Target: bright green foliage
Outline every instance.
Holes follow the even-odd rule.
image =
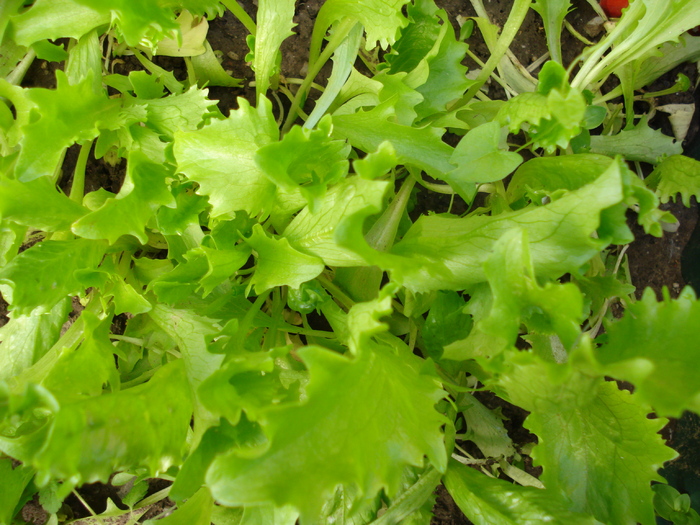
[[[292,30],[293,26],[292,20],[294,13],[295,4],[294,0],[261,0],[258,7],[252,66],[256,74],[256,92],[258,96],[265,95],[270,85],[270,78],[279,73],[279,66],[281,59],[280,46],[285,39],[293,34]]]
[[[493,182],[504,178],[515,170],[522,162],[522,158],[516,153],[503,150],[499,147],[501,140],[501,127],[495,122],[491,122],[470,130],[460,142],[455,149],[450,160],[459,167],[449,175],[463,182],[473,182],[478,183]]]
[[[286,237],[275,239],[267,236],[259,225],[255,226],[252,236],[246,240],[253,249],[257,257],[257,266],[253,281],[257,293],[259,294],[273,287],[287,285],[297,289],[302,283],[317,277],[323,270],[324,266],[322,260],[315,256],[302,253],[294,248]]]
[[[279,134],[271,110],[272,106],[269,100],[261,98],[257,109],[253,108],[243,99],[239,99],[240,109],[231,112],[226,120],[217,120],[197,131],[175,133],[174,153],[178,163],[178,170],[201,185],[198,193],[209,196],[213,217],[233,217],[233,213],[241,209],[254,216],[268,205],[268,201],[275,195],[275,187],[254,161],[258,148],[277,140]]]
[[[654,523],[649,482],[660,479],[655,472],[664,462],[675,457],[675,452],[665,446],[657,432],[666,424],[664,419],[647,420],[649,409],[637,396],[618,389],[616,384],[578,371],[570,364],[545,363],[531,354],[513,354],[508,357],[507,371],[497,382],[507,393],[510,400],[531,412],[524,425],[539,437],[539,443],[532,452],[536,463],[543,467],[542,481],[548,489],[557,492],[571,500],[570,509],[577,512],[588,512],[600,521],[615,525],[639,522],[645,525]]]
[[[105,247],[104,243],[81,239],[75,239],[68,241],[58,241],[50,240],[39,243],[18,255],[0,271],[0,289],[13,310],[20,315],[27,314],[37,307],[46,306],[50,309],[66,296],[81,293],[84,289],[75,273],[79,270],[92,269],[99,263]]]
[[[679,155],[682,151],[681,144],[657,130],[650,128],[646,121],[643,120],[632,129],[622,131],[615,135],[597,135],[591,137],[591,152],[612,156],[621,155],[628,159],[656,164],[665,156]]]
[[[528,247],[528,237],[524,230],[513,229],[505,233],[493,246],[493,255],[484,263],[485,273],[491,290],[490,307],[487,315],[482,315],[468,338],[447,348],[444,357],[450,359],[495,355],[506,348],[514,345],[521,323],[525,324],[531,333],[557,335],[566,347],[571,347],[580,334],[580,324],[583,319],[583,301],[579,289],[571,283],[539,285],[536,280]],[[483,307],[476,302],[476,306],[469,305],[466,309],[476,317]]]
[[[146,496],[151,476],[174,481],[169,493],[178,508],[148,523],[237,525],[338,523],[427,525],[441,481],[474,523],[653,524],[655,510],[678,522],[695,520],[687,498],[657,484],[657,470],[674,455],[657,433],[666,420],[648,417],[700,410],[700,385],[694,376],[700,321],[696,298],[687,290],[677,299],[633,298],[625,245],[634,241],[627,217],[633,212],[646,233],[658,236],[677,220],[658,203],[700,196],[696,161],[680,156],[681,144],[651,128],[635,93],[676,65],[700,57],[697,38],[680,33],[700,23],[700,7],[690,0],[636,0],[597,45],[583,46],[580,65],[563,63],[560,35],[569,0],[515,0],[502,28],[490,23],[492,6],[475,0],[476,19],[452,20],[431,0],[327,0],[315,19],[305,79],[281,76],[283,42],[291,33],[299,2],[260,0],[250,14],[235,0],[8,0],[0,5],[0,287],[10,318],[0,333],[0,525],[18,520],[21,507],[34,497],[59,525],[64,497],[84,483],[109,480],[124,489],[125,512],[108,499],[105,512],[82,520],[89,524],[140,520],[167,491]],[[206,39],[209,23],[226,8],[246,26],[249,48],[234,51],[252,66],[256,95],[223,69],[230,63]],[[552,59],[533,73],[517,66],[508,50],[531,6],[542,16]],[[476,23],[490,55],[469,77],[463,59],[477,49],[470,33]],[[517,422],[505,423],[511,409],[530,412],[525,423],[538,445],[524,445]],[[632,162],[658,164],[646,181]],[[543,469],[540,481],[522,469],[531,459]],[[326,85],[316,77],[330,57],[334,66]],[[620,391],[611,378],[633,382],[635,394]],[[230,87],[240,87],[244,97],[232,105]],[[475,445],[485,459],[465,455]],[[608,91],[610,73],[621,85]]]
[[[311,212],[316,214],[329,185],[339,182],[348,172],[348,147],[344,141],[330,139],[331,125],[331,118],[324,118],[313,131],[300,127],[295,127],[280,141],[261,147],[256,154],[256,161],[265,174],[278,186],[288,191],[298,189],[307,201]]]
[[[165,367],[147,384],[117,393],[106,394],[63,406],[58,411],[50,423],[51,429],[47,442],[30,463],[39,471],[38,480],[44,482],[54,476],[70,479],[74,482],[106,480],[113,471],[141,466],[146,467],[152,472],[164,471],[172,465],[180,464],[191,413],[191,404],[186,386],[184,363],[178,362]]]
[[[34,475],[34,470],[29,467],[21,465],[13,465],[13,460],[10,458],[4,458],[0,460],[0,510],[0,524],[10,524],[14,516],[18,506],[22,501],[23,491]]]
[[[108,99],[105,94],[96,94],[92,89],[92,82],[88,77],[76,85],[69,85],[65,73],[58,71],[57,76],[57,90],[35,88],[27,91],[27,97],[36,107],[32,110],[38,117],[23,127],[24,138],[21,143],[21,149],[15,169],[15,176],[22,181],[29,181],[39,177],[52,175],[64,149],[76,142],[85,141],[95,138],[101,129],[114,129],[124,124],[120,111],[120,101]]]
[[[690,207],[690,197],[700,198],[700,162],[684,155],[672,155],[662,160],[649,177],[647,182],[652,188],[656,189],[662,202],[666,203],[670,200],[675,200],[679,193],[682,201],[686,207]]]
[[[216,499],[232,506],[273,501],[276,505],[291,504],[300,510],[305,520],[317,516],[325,499],[331,496],[337,484],[356,484],[363,494],[370,496],[384,486],[390,494],[396,492],[404,465],[422,465],[424,453],[441,470],[446,464],[439,428],[444,422],[433,406],[444,394],[428,375],[421,374],[408,354],[380,344],[370,343],[353,360],[322,348],[308,347],[298,353],[309,369],[311,380],[306,389],[308,398],[302,405],[270,409],[263,418],[263,426],[270,443],[266,451],[252,457],[240,455],[234,451],[215,460],[206,479]]]
[[[171,176],[171,172],[167,168],[152,162],[141,152],[135,152],[130,155],[127,176],[119,194],[112,198],[108,198],[101,207],[84,216],[73,225],[72,232],[86,239],[106,239],[113,245],[121,235],[134,235],[143,245],[149,241],[144,228],[160,206],[174,206],[174,200],[166,184],[166,177]]]
[[[315,31],[317,27],[324,31],[333,23],[346,17],[358,20],[364,27],[367,34],[366,41],[366,48],[370,49],[375,46],[377,42],[384,48],[396,41],[400,29],[407,25],[407,21],[400,10],[410,0],[330,0],[323,5],[318,15],[318,20]]]
[[[700,410],[700,383],[695,372],[699,349],[697,343],[700,333],[700,304],[688,287],[678,299],[672,301],[667,295],[658,303],[652,290],[646,290],[642,300],[630,306],[622,320],[607,325],[608,341],[596,351],[596,356],[607,373],[617,378],[632,381],[636,387],[636,395],[645,400],[658,414],[678,417],[685,409]]]
[[[534,525],[547,522],[577,525],[593,525],[595,521],[593,517],[569,511],[565,500],[548,490],[520,486],[498,479],[491,478],[451,459],[445,478],[446,487],[456,502],[470,520],[476,525]]]

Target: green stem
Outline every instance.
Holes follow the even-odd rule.
[[[19,63],[13,70],[5,79],[9,83],[15,85],[19,85],[22,81],[29,68],[33,62],[36,57],[36,53],[31,47]]]
[[[258,296],[253,304],[241,321],[236,336],[236,346],[239,351],[243,351],[244,340],[252,324],[254,318],[257,313],[261,311],[262,307],[269,296],[272,290],[268,290]]]
[[[297,92],[282,130],[283,134],[287,132],[293,124],[298,112],[306,99],[306,95],[311,85],[323,66],[330,58],[336,49],[348,35],[357,22],[353,19],[345,18],[336,28],[326,47],[317,59],[310,65],[309,70],[303,82]]]
[[[337,286],[329,279],[328,279],[323,273],[316,278],[323,287],[337,300],[348,310],[355,305],[355,301],[353,300],[347,295]]]
[[[505,25],[503,31],[496,44],[495,48],[491,50],[491,55],[475,82],[458,102],[449,109],[453,110],[462,107],[468,103],[482,87],[491,75],[502,59],[520,28],[530,8],[531,0],[515,0],[512,8]]]
[[[69,199],[81,205],[84,196],[86,168],[87,163],[92,146],[94,140],[91,140],[86,142],[82,143],[79,155],[76,164],[73,176],[73,181],[71,187]]]
[[[237,0],[221,0],[222,4],[233,13],[252,35],[256,35],[256,24],[243,8],[238,4]]]

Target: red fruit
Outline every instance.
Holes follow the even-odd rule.
[[[629,0],[600,0],[600,5],[603,9],[608,17],[615,18],[619,18],[622,14],[622,9],[626,8],[629,4]]]

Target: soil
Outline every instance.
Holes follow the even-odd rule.
[[[685,285],[681,265],[681,255],[698,221],[698,211],[695,202],[689,209],[678,203],[670,203],[665,207],[678,218],[680,225],[677,231],[658,238],[647,235],[631,220],[630,225],[637,240],[628,249],[630,272],[639,296],[648,285],[660,295],[663,287],[667,287],[673,297],[677,296]],[[224,69],[243,81],[240,88],[209,87],[210,98],[218,100],[218,107],[224,115],[238,107],[237,98],[242,97],[255,105],[255,88],[250,85],[254,78],[245,57],[247,30],[228,10],[225,15],[210,22],[209,41],[214,49],[222,52]],[[691,415],[670,424],[664,435],[682,455],[667,469],[668,480],[678,480],[678,489],[696,490],[700,483],[700,466],[692,463],[693,451],[700,435],[700,417]],[[297,1],[295,35],[284,42],[282,48],[281,82],[303,77],[306,71],[309,44],[314,20],[324,0]],[[529,66],[546,53],[545,34],[539,16],[531,9],[511,49],[524,66]],[[500,408],[506,419],[506,427],[512,439],[519,445],[536,442],[536,438],[521,426],[528,413],[488,393],[481,393],[478,398],[491,409]],[[92,160],[88,165],[86,191],[93,191],[101,187],[117,193],[124,179],[124,164],[113,166]],[[467,525],[471,523],[462,513],[445,489],[439,486],[432,525]],[[104,509],[107,497],[123,508],[117,488],[106,483],[82,486],[78,491],[91,508],[98,513]],[[464,212],[464,203],[451,203],[449,196],[427,193],[418,196],[416,211],[446,212],[451,205],[454,213]],[[27,74],[24,86],[55,87],[55,64],[36,61]],[[456,30],[458,17],[476,16],[470,2],[463,0],[435,0],[438,6],[446,10]],[[586,0],[574,0],[574,9],[566,19],[583,34],[585,24],[596,15]],[[485,5],[494,22],[503,25],[509,13],[513,0],[485,0]],[[43,524],[48,517],[36,498],[23,507],[22,516],[28,523]],[[562,50],[565,64],[572,62],[582,49],[581,43],[568,32],[564,30]],[[64,504],[65,514],[74,518],[89,517],[89,511],[72,495]],[[471,51],[483,60],[488,59],[488,51],[476,29],[468,41]],[[174,71],[177,78],[186,78],[185,66],[180,59],[156,58],[155,62]],[[141,69],[135,60],[124,57],[113,64],[116,73],[125,73],[132,69]],[[659,104],[692,102],[693,95],[689,92],[664,97]],[[67,153],[63,173],[71,174],[79,151],[72,147]],[[662,89],[674,83],[674,71],[657,82],[653,90]],[[238,0],[244,9],[254,17],[256,10],[256,0]],[[165,500],[148,512],[147,518],[153,517],[172,504]],[[651,123],[671,134],[667,120],[660,116]],[[0,327],[6,323],[7,305],[0,299]],[[316,82],[324,84],[330,72],[330,63],[321,72]],[[698,75],[693,66],[682,68],[692,80]],[[697,135],[700,124],[697,119],[688,136],[688,140]],[[539,475],[540,470],[527,463],[526,468],[532,475]],[[60,183],[67,191],[72,181],[68,175]],[[491,95],[497,95],[500,87],[491,84]],[[464,63],[471,69],[478,66],[467,58]],[[114,319],[122,327],[126,319]],[[160,488],[150,487],[149,494]],[[461,443],[468,450],[470,443]]]

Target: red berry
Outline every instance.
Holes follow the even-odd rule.
[[[626,8],[629,4],[629,0],[600,0],[600,4],[603,9],[608,17],[615,18],[619,18],[622,14],[622,9]]]

